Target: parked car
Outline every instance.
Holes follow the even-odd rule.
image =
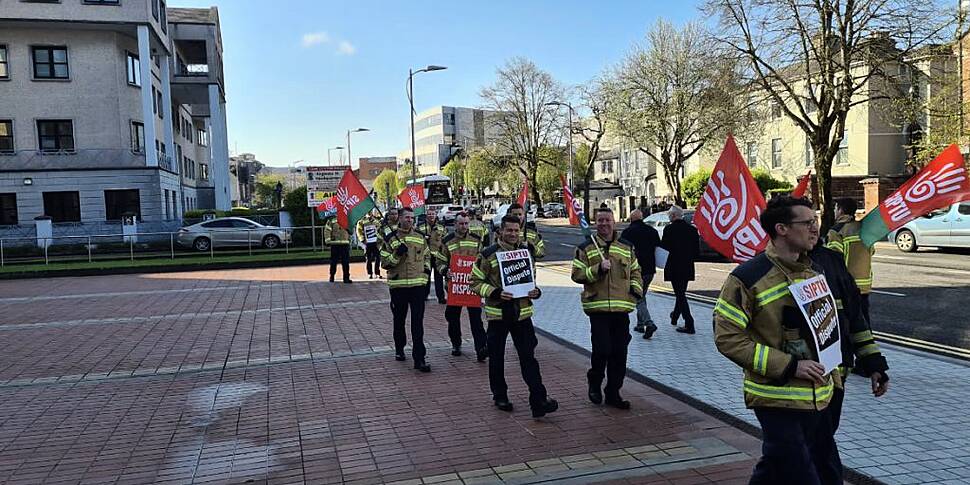
[[[253,246],[274,249],[291,240],[290,231],[274,226],[266,226],[241,217],[223,217],[180,228],[176,235],[176,241],[180,246],[193,248],[199,251],[208,251],[212,248],[238,246]]]
[[[644,219],[644,223],[655,228],[662,239],[664,228],[671,223],[668,212],[665,211],[652,214]],[[700,256],[702,259],[718,261],[728,261],[723,256],[712,248],[701,238],[700,241]],[[684,210],[684,220],[693,225],[694,210]]]
[[[551,202],[543,205],[543,217],[550,218],[566,217],[566,209],[564,205],[560,203]]]
[[[491,222],[491,226],[490,230],[494,232],[501,224],[501,219],[507,214],[510,204],[502,204],[493,216]],[[537,216],[537,210],[535,205],[530,205],[526,216],[527,222],[534,222]]]
[[[913,220],[889,234],[888,240],[896,245],[899,250],[906,252],[914,252],[921,246],[928,246],[944,248],[970,248],[970,201],[953,204],[949,207],[940,209]]]
[[[439,221],[445,224],[453,224],[457,215],[460,213],[465,211],[465,207],[458,205],[447,205],[439,209],[438,214]]]

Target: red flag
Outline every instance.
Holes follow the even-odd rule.
[[[790,196],[794,198],[799,198],[804,197],[806,191],[811,180],[811,170],[809,170],[807,174],[802,178],[794,189],[791,193]]]
[[[938,156],[881,203],[863,219],[860,235],[864,243],[871,247],[876,241],[884,238],[887,234],[914,219],[939,208],[970,199],[970,177],[962,155],[957,145],[952,144]]]
[[[332,217],[337,214],[337,199],[336,195],[324,199],[320,205],[315,208],[321,218]]]
[[[584,216],[584,212],[582,207],[574,197],[570,189],[567,184],[564,176],[560,175],[562,187],[563,198],[568,211],[568,214],[570,225],[579,225],[587,237],[590,233],[589,225]]]
[[[528,179],[525,179],[523,186],[519,194],[518,193],[517,203],[522,206],[525,207],[528,200],[528,192],[529,190]]]
[[[348,231],[350,227],[355,227],[360,219],[376,206],[368,192],[350,169],[347,169],[344,174],[338,186],[336,195],[337,201],[337,216],[339,225]]]
[[[764,249],[768,240],[767,236],[759,222],[760,215],[766,206],[766,202],[741,155],[732,136],[728,136],[725,146],[714,169],[697,211],[702,217],[695,215],[694,221],[699,233],[710,246],[726,257],[736,262],[742,262],[750,259]]]
[[[397,197],[403,206],[411,209],[415,211],[415,215],[419,215],[424,212],[425,208],[424,185],[422,184],[407,186]]]

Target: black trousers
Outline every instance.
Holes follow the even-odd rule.
[[[531,318],[517,322],[509,322],[498,320],[489,321],[487,333],[487,345],[489,353],[489,378],[490,386],[494,399],[507,399],[507,385],[504,374],[504,364],[506,341],[510,334],[518,355],[522,376],[530,391],[529,403],[532,408],[538,407],[544,403],[547,397],[546,390],[542,383],[539,365],[535,357],[535,349],[538,344]]]
[[[426,350],[423,338],[424,331],[423,324],[425,305],[424,287],[416,286],[417,287],[394,288],[390,289],[391,307],[393,318],[393,332],[396,354],[403,354],[407,341],[405,326],[409,308],[411,313],[412,358],[416,364],[425,362]]]
[[[350,274],[349,268],[350,258],[350,249],[349,244],[337,244],[335,245],[330,245],[331,256],[330,257],[330,276],[334,277],[336,273],[338,263],[342,266],[343,276],[343,280],[350,280]]]
[[[606,397],[617,397],[622,386],[626,374],[628,345],[631,340],[629,315],[625,313],[590,313],[592,351],[591,356],[591,369],[587,372],[587,377],[590,384],[599,387],[602,383],[605,375],[607,381],[605,391]]]
[[[475,348],[476,352],[481,352],[485,350],[486,346],[486,333],[483,325],[481,308],[468,307],[469,320]],[[445,311],[445,317],[448,324],[448,333],[453,347],[459,348],[462,342],[461,323],[461,317],[462,307],[448,305]]]
[[[679,280],[675,281],[670,281],[675,294],[675,305],[674,310],[671,316],[672,321],[676,322],[683,315],[685,322],[685,327],[689,329],[694,329],[694,320],[691,313],[686,293],[689,281],[685,280]]]
[[[380,252],[377,242],[373,243],[367,243],[365,253],[366,266],[368,275],[375,275],[379,276],[381,274],[380,267],[381,258],[380,257]]]
[[[445,295],[445,288],[443,279],[443,275],[439,272],[437,268],[432,268],[435,287],[435,293],[437,298],[439,302],[446,300]],[[432,278],[429,277],[428,281],[425,287],[425,299],[430,293],[430,287]]]
[[[827,411],[804,411],[775,408],[755,408],[754,411],[763,431],[762,457],[756,465],[749,483],[754,484],[833,485],[842,484],[842,471],[832,427],[831,414]]]
[[[861,294],[861,309],[864,317],[867,323],[871,328],[870,311],[870,293]]]

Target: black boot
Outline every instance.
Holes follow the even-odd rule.
[[[538,406],[532,408],[532,416],[535,418],[539,418],[544,416],[547,414],[555,412],[558,408],[558,403],[556,400],[547,398],[543,403]]]
[[[461,356],[462,354],[462,352],[460,346],[453,346],[453,349],[451,353],[452,356]]]
[[[498,398],[494,400],[495,406],[500,410],[507,412],[511,412],[513,409],[513,404],[506,398]]]
[[[603,402],[603,397],[601,389],[599,384],[595,384],[589,381],[588,397],[591,403],[599,405]]]
[[[423,373],[427,373],[431,372],[431,367],[427,363],[421,362],[419,363],[415,363],[414,365],[414,369],[419,371]]]
[[[629,401],[623,399],[617,394],[612,396],[608,396],[605,401],[606,405],[619,409],[624,410],[630,409],[631,405]]]
[[[643,333],[645,330],[646,326],[638,323],[633,329],[634,332]]]
[[[484,362],[488,359],[488,354],[487,349],[483,349],[476,350],[477,357],[477,361],[480,362]]]
[[[658,328],[657,327],[657,326],[651,323],[650,325],[645,327],[644,333],[643,335],[643,339],[648,340],[649,340]]]
[[[397,351],[395,355],[395,360],[398,361],[405,361],[406,359],[406,357],[403,351]]]
[[[335,280],[335,275],[331,274],[329,280],[329,282],[333,283]]]

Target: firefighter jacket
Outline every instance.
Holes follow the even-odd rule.
[[[324,238],[324,244],[332,246],[338,245],[343,246],[350,244],[350,235],[347,230],[340,226],[336,217],[332,217],[325,223],[323,236]]]
[[[835,225],[828,231],[826,247],[842,254],[844,258],[844,262],[859,289],[862,294],[870,294],[872,285],[872,257],[874,253],[874,248],[866,247],[860,238],[861,222],[855,220],[852,216],[846,215],[837,219]]]
[[[478,236],[481,241],[483,245],[487,247],[489,244],[489,232],[487,226],[481,221],[476,219],[472,219],[469,224],[469,231],[474,234]]]
[[[433,258],[432,265],[435,269],[440,265],[436,262],[442,258],[441,249],[442,241],[448,233],[447,228],[442,223],[437,223],[433,226],[427,223],[423,223],[417,226],[418,231],[426,235],[429,249]]]
[[[839,318],[843,364],[840,368],[841,378],[835,380],[836,388],[842,388],[846,377],[854,366],[859,367],[867,377],[877,371],[885,376],[889,366],[874,339],[870,325],[863,315],[861,304],[861,295],[851,275],[846,268],[841,254],[820,245],[808,254],[813,262],[813,269],[824,274],[835,299]]]
[[[576,248],[575,256],[572,262],[571,280],[584,286],[581,298],[582,308],[586,314],[599,313],[628,313],[635,310],[637,301],[643,297],[641,269],[632,243],[619,237],[619,233],[614,231],[611,239],[608,243],[598,234],[592,235],[596,242],[588,240]],[[611,269],[605,272],[599,267],[605,256],[611,262]]]
[[[520,234],[520,241],[524,241],[526,243],[532,254],[534,259],[543,259],[545,256],[545,244],[542,237],[539,233],[535,223],[527,223]]]
[[[521,249],[529,249],[527,245],[520,243],[514,247],[500,240],[499,242],[484,249],[479,255],[472,269],[471,279],[472,283],[472,290],[484,298],[484,310],[487,321],[519,322],[530,318],[534,315],[534,308],[530,298],[518,298],[507,301],[501,299],[502,287],[502,280],[497,257],[497,252]],[[533,275],[535,270],[533,261]]]
[[[825,377],[825,383],[819,386],[810,381],[793,377],[799,360],[818,360],[807,324],[789,291],[789,285],[819,275],[808,256],[804,254],[794,263],[780,259],[773,244],[769,242],[764,252],[741,264],[730,274],[724,284],[714,309],[715,344],[719,352],[744,369],[743,390],[747,408],[764,407],[803,410],[822,410],[826,408],[833,394],[834,385],[832,373]]]
[[[391,223],[385,219],[380,225],[378,229],[378,245],[383,246],[385,240],[393,235],[397,231],[398,227],[398,223]]]
[[[369,226],[374,227],[377,233],[378,243],[381,239],[380,231],[381,223],[380,218],[371,214],[369,214],[361,219],[358,224],[356,230],[357,238],[360,244],[366,244],[366,235],[365,228]]]
[[[453,232],[443,239],[439,258],[436,266],[440,274],[445,274],[448,272],[452,255],[472,256],[476,256],[480,253],[482,246],[481,239],[470,231],[464,236],[459,236],[457,232]]]
[[[387,270],[387,278],[388,286],[392,289],[398,288],[423,286],[427,284],[431,266],[431,255],[428,248],[425,235],[415,230],[408,231],[398,228],[385,239],[381,251],[381,267]],[[398,255],[398,248],[403,245],[407,247],[407,252],[403,255]]]

